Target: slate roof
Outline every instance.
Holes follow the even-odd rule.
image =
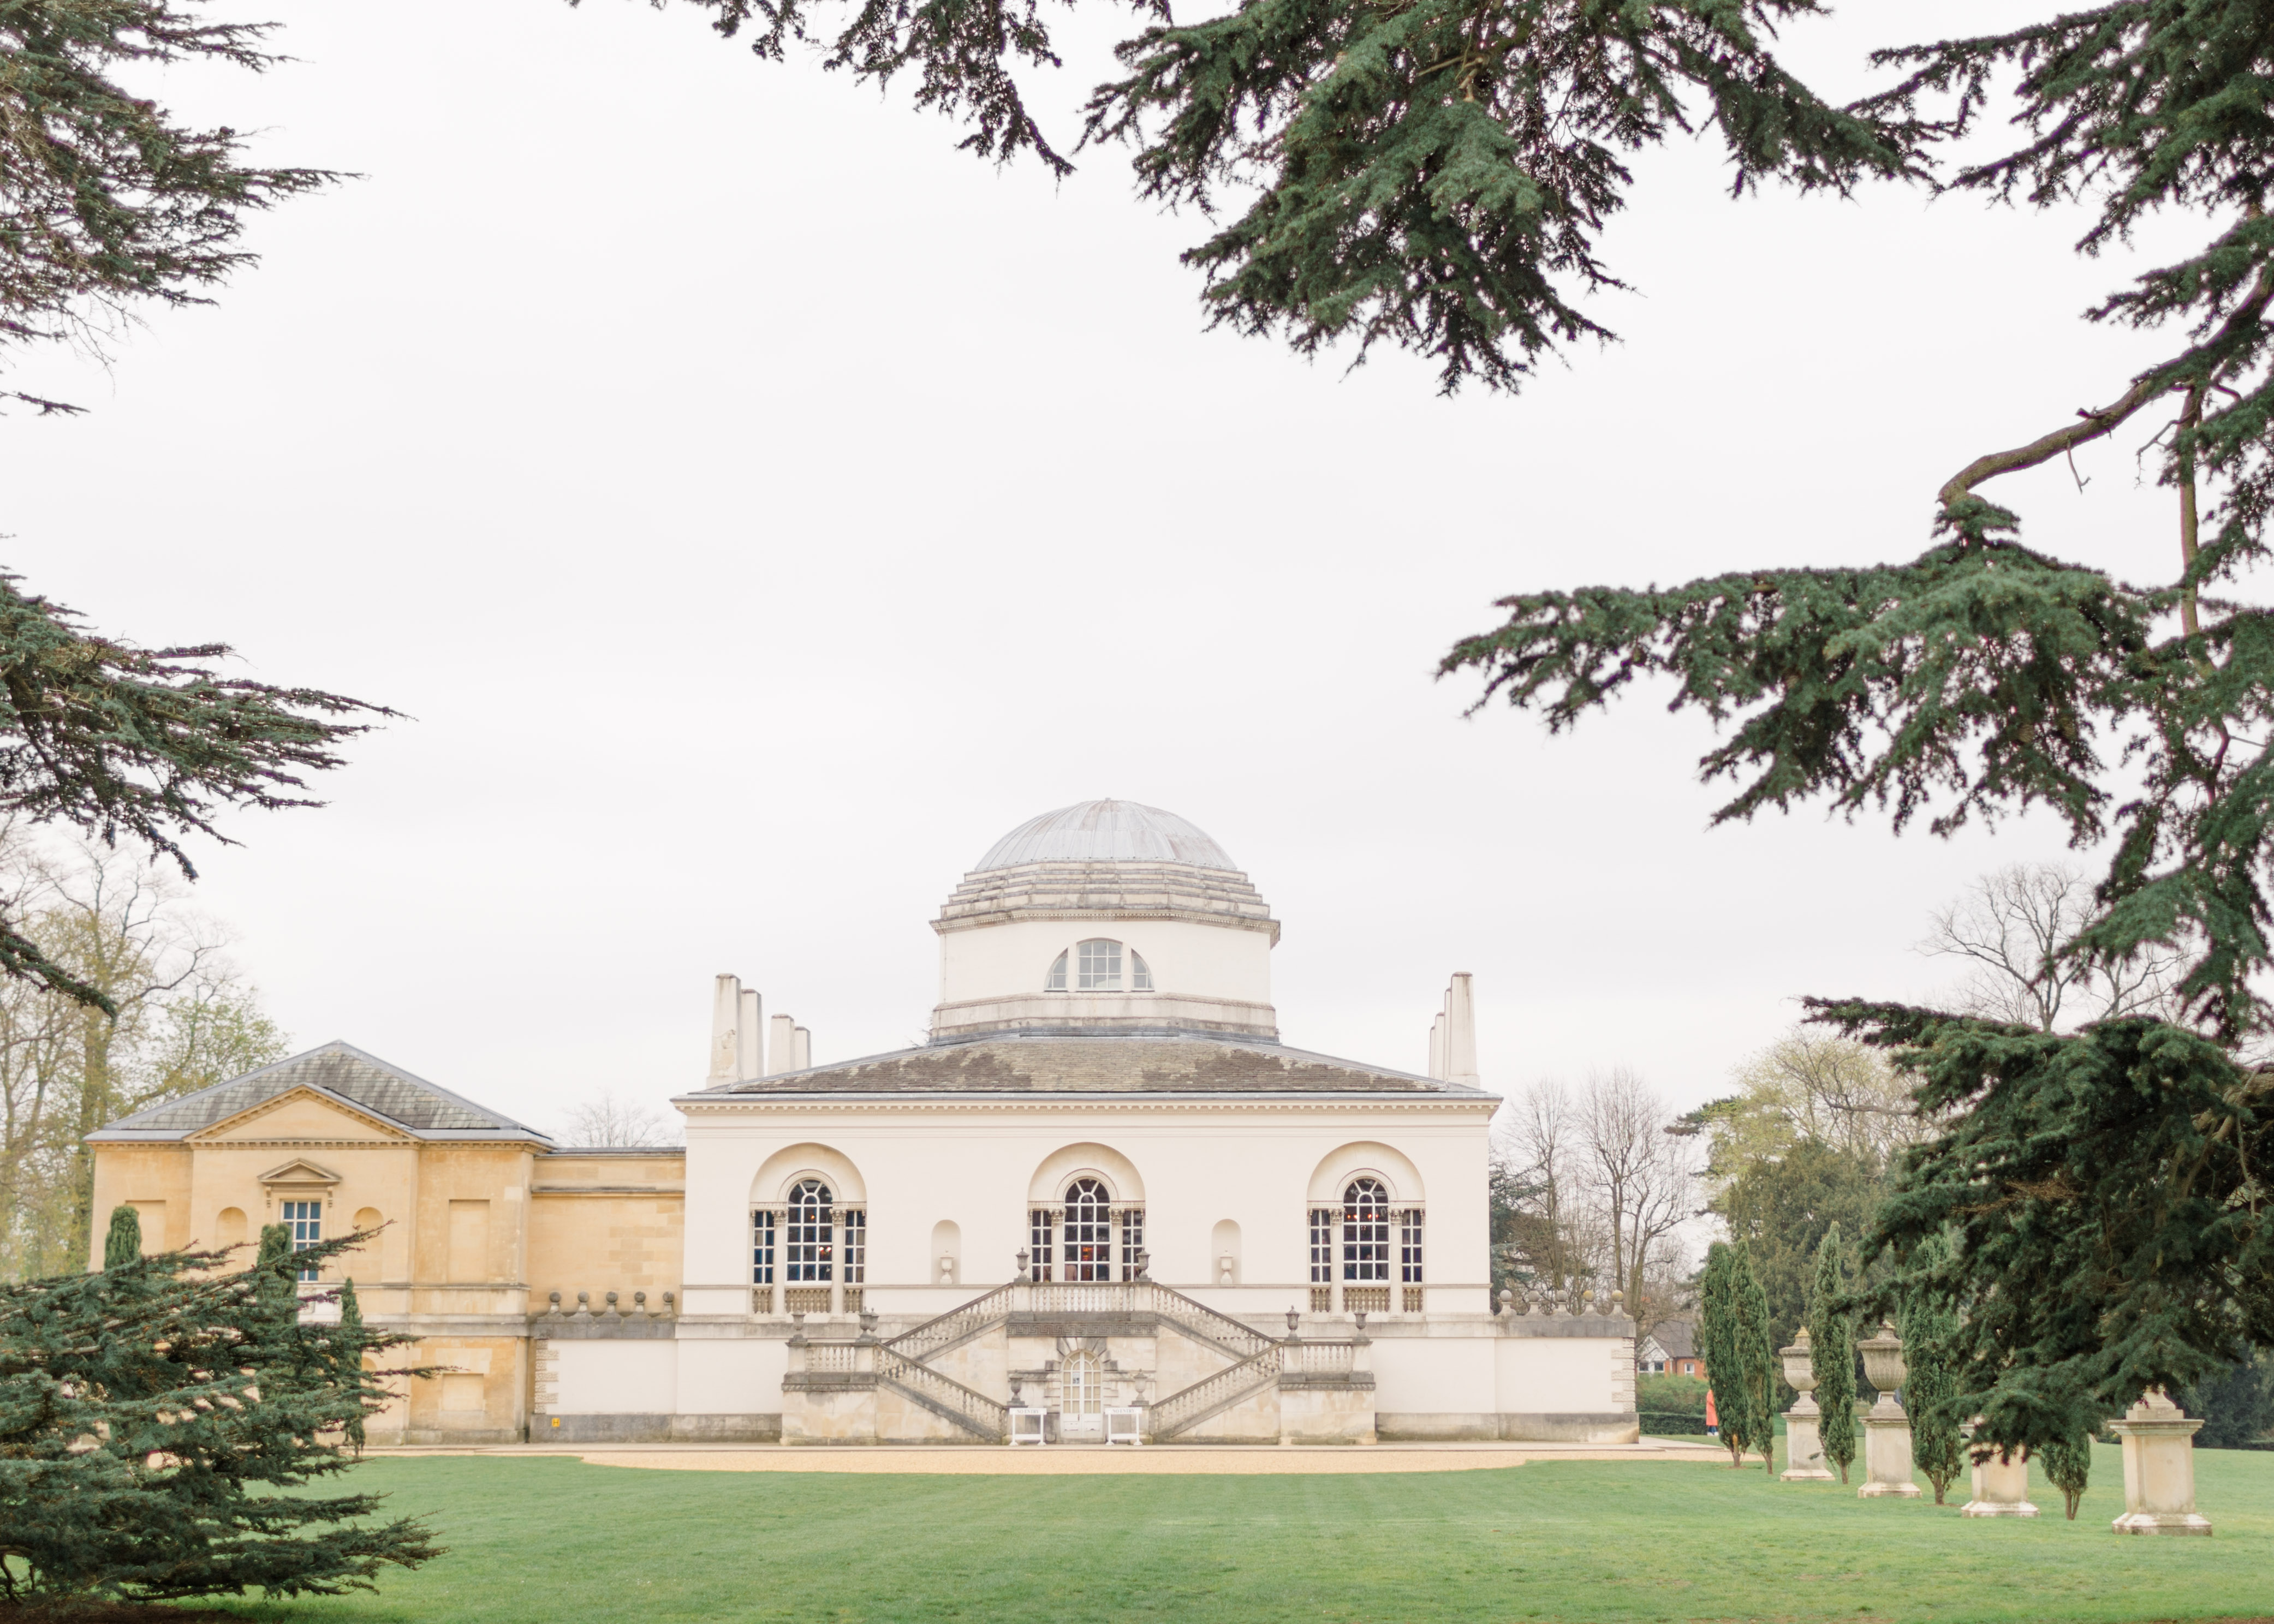
[[[1694,1340],[1694,1322],[1684,1318],[1660,1322],[1649,1334],[1669,1358],[1691,1358],[1697,1357]]]
[[[681,1097],[692,1100],[720,1095],[779,1096],[929,1094],[1004,1095],[1113,1094],[1179,1095],[1428,1095],[1482,1101],[1495,1098],[1485,1090],[1288,1048],[1261,1040],[1193,1034],[1081,1035],[1041,1032],[1005,1034],[912,1049],[748,1081],[723,1084]]]
[[[549,1146],[547,1137],[342,1041],[333,1041],[268,1067],[148,1108],[113,1122],[87,1137],[96,1142],[177,1140],[303,1086],[375,1116],[420,1139],[534,1140]]]

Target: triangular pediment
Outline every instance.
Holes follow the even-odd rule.
[[[296,1157],[291,1160],[260,1175],[259,1182],[266,1185],[288,1184],[335,1184],[341,1182],[339,1174],[305,1158]]]
[[[341,1100],[310,1087],[297,1087],[225,1118],[188,1137],[195,1143],[244,1141],[335,1143],[343,1142],[408,1143],[414,1138],[400,1129]]]

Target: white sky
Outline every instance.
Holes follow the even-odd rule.
[[[711,974],[733,970],[812,1029],[817,1061],[916,1041],[935,998],[937,906],[995,838],[1035,812],[1103,794],[1171,808],[1224,844],[1285,922],[1274,985],[1286,1041],[1417,1070],[1448,973],[1474,971],[1487,1084],[1630,1064],[1680,1105],[1705,1099],[1813,992],[1923,997],[1952,977],[1914,951],[1929,910],[1987,866],[2059,853],[2050,820],[1946,842],[1805,814],[1714,832],[1689,768],[1711,735],[1643,696],[1562,741],[1507,711],[1463,719],[1473,685],[1430,678],[1451,640],[1495,623],[1495,597],[1540,586],[1667,582],[1747,565],[1899,560],[1924,546],[1933,489],[1957,467],[2112,396],[2157,344],[2075,320],[2129,262],[2072,258],[2076,223],[1882,189],[1857,199],[1725,199],[1712,147],[1648,154],[1606,252],[1638,290],[1595,307],[1625,341],[1551,368],[1521,398],[1438,397],[1428,365],[1385,352],[1356,373],[1201,326],[1197,278],[1175,260],[1203,227],[1133,201],[1124,154],[1094,153],[1063,186],[1029,162],[1002,173],[953,150],[951,126],[806,64],[762,65],[683,8],[547,0],[259,1],[298,61],[268,77],[177,75],[185,108],[262,132],[264,154],[361,176],[260,222],[261,262],[204,310],[161,315],[119,343],[112,368],[36,358],[10,381],[93,406],[79,421],[10,419],[0,437],[12,568],[109,632],[148,642],[229,640],[252,675],[349,692],[405,710],[320,786],[328,809],[230,819],[238,848],[200,847],[200,904],[238,932],[237,955],[301,1046],[340,1037],[540,1125],[602,1086],[655,1101],[702,1082]],[[2001,484],[2037,545],[2148,579],[2176,572],[2170,494],[2137,484],[2130,440],[2079,455],[2085,494],[2057,467]],[[1796,55],[1854,85],[1866,45],[2030,9],[2007,1],[1871,7],[1795,33]],[[1063,140],[1126,13],[1068,36],[1070,68],[1036,93]]]

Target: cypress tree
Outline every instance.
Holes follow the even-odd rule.
[[[1740,1241],[1734,1249],[1733,1277],[1736,1311],[1736,1350],[1741,1373],[1745,1447],[1761,1454],[1766,1470],[1773,1474],[1775,1354],[1766,1297],[1745,1243]]]
[[[1955,1321],[1936,1294],[1939,1274],[1949,1259],[1947,1244],[1936,1235],[1918,1247],[1901,1323],[1907,1376],[1902,1391],[1911,1425],[1914,1462],[1932,1485],[1937,1505],[1945,1503],[1946,1487],[1961,1470],[1965,1452],[1956,1399],[1956,1381],[1950,1345],[1957,1331]]]
[[[2091,1455],[2090,1430],[2080,1421],[2038,1447],[2036,1456],[2052,1485],[2063,1493],[2067,1519],[2075,1520],[2082,1497],[2089,1485]]]
[[[117,1270],[140,1257],[142,1249],[139,1213],[132,1206],[122,1204],[113,1210],[105,1240],[103,1268],[106,1272]]]
[[[1842,1484],[1849,1482],[1849,1469],[1856,1453],[1854,1313],[1843,1308],[1847,1288],[1841,1232],[1836,1222],[1829,1228],[1818,1251],[1815,1282],[1810,1307],[1811,1361],[1817,1385],[1813,1394],[1820,1410],[1820,1440],[1825,1457],[1838,1468]]]
[[[180,1252],[120,1259],[103,1271],[0,1285],[0,1529],[6,1530],[0,1598],[66,1601],[104,1596],[153,1599],[262,1590],[284,1595],[367,1589],[383,1565],[416,1566],[439,1553],[429,1530],[412,1519],[376,1522],[380,1496],[308,1494],[306,1485],[351,1463],[343,1446],[327,1441],[388,1401],[376,1374],[361,1369],[364,1355],[408,1340],[356,1325],[300,1326],[293,1274],[363,1239],[343,1236],[296,1256],[264,1234],[261,1261],[247,1273],[228,1272],[225,1253]]]
[[[1744,1391],[1734,1248],[1718,1241],[1710,1246],[1701,1280],[1698,1342],[1715,1402],[1721,1442],[1731,1452],[1733,1468],[1741,1467],[1746,1446]]]

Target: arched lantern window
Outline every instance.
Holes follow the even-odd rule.
[[[1056,957],[1046,975],[1045,991],[1123,992],[1148,992],[1156,990],[1148,965],[1139,953],[1115,940],[1099,938],[1086,940]]]

